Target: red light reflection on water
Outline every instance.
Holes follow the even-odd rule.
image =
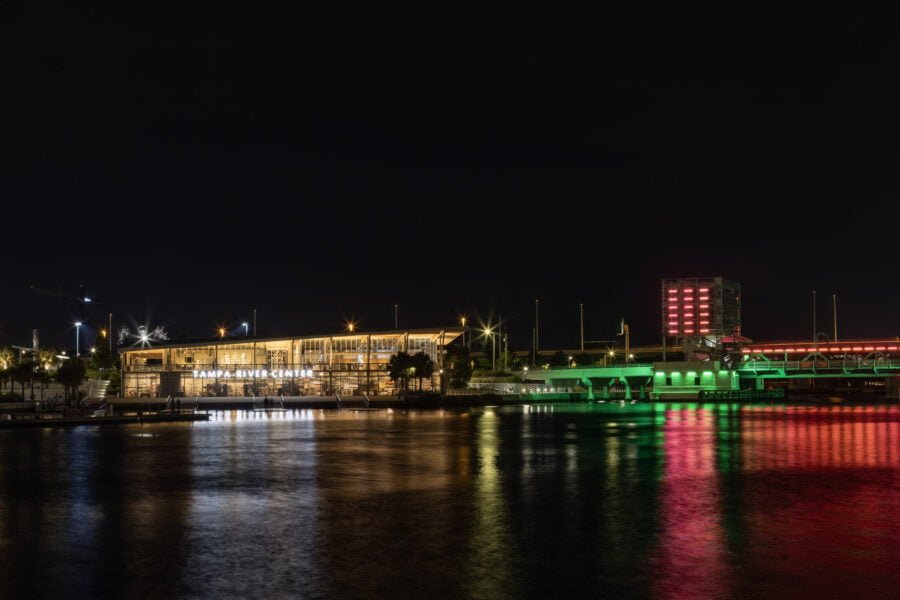
[[[667,410],[664,432],[665,469],[660,498],[662,529],[659,542],[659,554],[654,561],[658,568],[656,597],[676,599],[723,597],[728,590],[729,570],[719,518],[719,498],[715,473],[715,423],[710,410]]]
[[[742,467],[747,476],[742,498],[746,521],[747,571],[766,574],[766,586],[771,594],[799,598],[848,597],[893,598],[900,587],[895,554],[900,543],[900,523],[895,514],[900,501],[899,472],[900,464],[900,408],[893,406],[854,407],[795,407],[761,410],[748,407],[742,411]]]
[[[900,583],[896,570],[896,553],[900,539],[900,521],[894,514],[900,500],[900,408],[893,406],[863,407],[742,407],[739,419],[723,419],[721,409],[667,410],[664,432],[665,468],[660,490],[660,533],[658,550],[651,560],[658,574],[656,595],[664,598],[759,597],[821,598],[828,597],[892,598]],[[737,457],[740,469],[739,486],[723,462],[717,471],[717,456]]]

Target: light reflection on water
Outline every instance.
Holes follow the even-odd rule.
[[[900,411],[897,406],[843,407],[759,406],[660,403],[628,405],[538,405],[447,411],[222,411],[210,423],[0,431],[0,597],[322,597],[537,598],[560,597],[760,598],[891,597],[900,584],[895,571],[900,526],[892,510],[900,499]]]

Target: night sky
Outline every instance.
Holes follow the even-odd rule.
[[[79,283],[100,303],[88,320],[166,326],[171,336],[208,337],[221,322],[234,330],[257,309],[260,334],[333,332],[352,316],[364,331],[393,328],[393,304],[398,303],[401,328],[453,324],[462,312],[485,320],[503,313],[514,347],[530,348],[534,298],[541,298],[542,346],[577,344],[579,302],[584,302],[587,340],[611,339],[625,316],[636,343],[653,343],[659,336],[659,278],[721,275],[743,283],[744,333],[757,340],[811,337],[811,289],[818,289],[820,329],[830,333],[831,293],[838,293],[841,337],[900,335],[898,265],[898,40],[847,15],[838,23],[748,21],[646,23],[636,17],[536,18],[531,22],[421,19],[413,29],[399,18],[390,29],[302,15],[158,13],[149,8],[122,15],[36,2],[2,10],[4,124],[0,140],[1,241],[4,253],[0,282],[0,344],[30,344],[30,330],[39,327],[44,343],[74,344],[75,305],[29,292],[29,285],[77,293]]]

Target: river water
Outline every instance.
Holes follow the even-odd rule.
[[[900,408],[894,406],[836,407],[613,403],[476,408],[457,411],[296,411],[283,413],[217,412],[209,423],[0,430],[0,598],[80,597],[147,598],[620,598],[895,598],[900,586]]]

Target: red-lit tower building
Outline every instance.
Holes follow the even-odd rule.
[[[716,341],[728,336],[739,336],[741,332],[740,284],[720,277],[692,278],[662,279],[661,284],[661,307],[663,336],[677,340],[688,338],[705,338]]]

